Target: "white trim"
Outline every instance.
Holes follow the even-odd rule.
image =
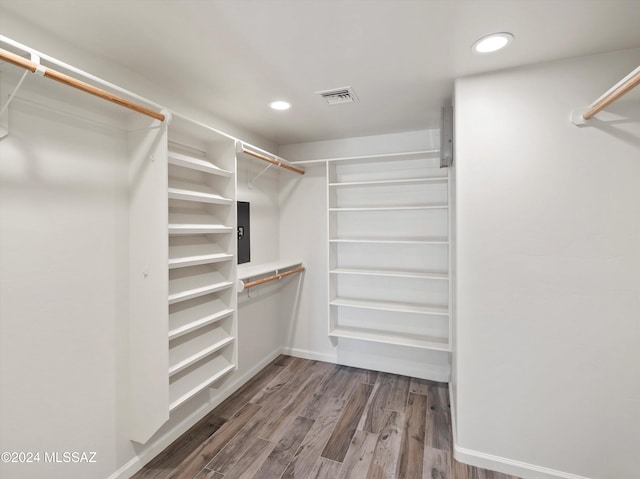
[[[496,471],[526,479],[591,479],[585,476],[581,476],[519,461],[489,454],[460,447],[457,440],[457,420],[456,407],[451,390],[451,384],[449,384],[449,394],[450,398],[454,457],[457,461],[474,466],[482,468]]]
[[[220,392],[215,398],[199,408],[193,413],[151,444],[148,443],[146,448],[106,479],[127,479],[139,471],[148,463],[167,447],[209,413],[271,362],[282,353],[282,348],[277,348],[271,353],[244,374],[231,383]]]
[[[460,447],[454,442],[454,456],[456,460],[478,467],[497,471],[526,479],[553,479],[557,478],[568,479],[590,479],[590,478],[544,467],[489,454]]]
[[[288,355],[305,359],[321,361],[337,364],[337,354],[318,353],[314,351],[302,349],[286,347],[282,347],[280,350],[281,354]]]

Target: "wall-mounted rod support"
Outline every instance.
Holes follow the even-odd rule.
[[[248,182],[248,185],[249,189],[252,189],[254,184],[255,184],[255,181],[274,165],[270,163],[257,175],[252,179],[251,178]]]
[[[40,73],[44,76],[111,102],[158,120],[165,121],[165,115],[138,104],[132,102],[116,95],[52,69],[43,66],[38,63],[31,61],[3,49],[0,49],[0,59],[35,73]]]
[[[305,270],[305,266],[299,266],[299,267],[280,273],[275,274],[267,277],[244,283],[244,289],[247,289],[253,287],[272,281],[281,279],[287,276],[301,272]]]
[[[585,120],[590,120],[609,105],[627,93],[640,84],[640,65],[637,68],[606,92],[591,105],[588,111],[582,115]]]
[[[252,156],[259,159],[270,163],[276,166],[289,170],[299,174],[304,175],[305,171],[302,169],[293,166],[285,162],[278,159],[274,159],[267,156],[261,153],[250,150],[246,148],[243,143],[241,149],[242,153]]]

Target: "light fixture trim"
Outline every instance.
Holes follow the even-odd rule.
[[[497,32],[484,36],[473,43],[471,48],[474,53],[482,55],[496,52],[505,48],[514,40],[514,34],[507,32]]]
[[[276,100],[269,103],[270,108],[278,111],[282,111],[287,110],[291,108],[291,104],[289,102],[282,100]]]

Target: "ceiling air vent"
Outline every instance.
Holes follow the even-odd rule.
[[[318,94],[330,105],[342,104],[346,103],[350,103],[358,101],[358,99],[355,93],[351,87],[349,86],[335,89],[328,90],[316,92]]]

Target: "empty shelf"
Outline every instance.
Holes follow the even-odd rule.
[[[212,204],[229,205],[233,204],[233,200],[221,196],[216,194],[191,190],[174,187],[168,187],[168,198],[187,201],[192,201]]]
[[[205,303],[192,308],[186,312],[182,311],[177,313],[170,314],[170,324],[172,321],[172,317],[177,322],[181,319],[176,316],[191,317],[195,317],[199,318],[185,324],[181,324],[168,332],[168,339],[172,340],[213,323],[221,320],[233,314],[234,310],[230,308],[223,309],[214,313],[210,312],[212,307],[210,303]]]
[[[414,238],[410,239],[390,238],[336,238],[328,240],[331,243],[362,243],[385,244],[448,244],[448,240],[443,238]]]
[[[201,366],[186,374],[170,384],[170,401],[169,410],[172,411],[222,378],[229,373],[234,370],[235,366],[227,361],[221,356],[216,356]]]
[[[274,274],[279,271],[291,269],[296,267],[302,265],[302,261],[277,261],[273,262],[254,264],[238,265],[238,280],[245,280],[259,276]]]
[[[387,302],[342,298],[337,298],[330,302],[330,305],[336,306],[387,311],[435,315],[444,316],[448,316],[448,308],[441,306],[429,306],[412,304],[386,301]]]
[[[207,234],[230,233],[233,229],[232,227],[218,224],[169,224],[168,229],[170,235],[178,235],[201,234]]]
[[[213,271],[214,272],[202,273],[180,278],[169,280],[169,295],[168,300],[170,304],[186,300],[218,291],[231,287],[234,283],[231,281],[227,281],[220,273]]]
[[[425,279],[448,280],[448,274],[442,273],[421,272],[411,271],[383,270],[362,269],[342,268],[335,268],[329,272],[333,274],[358,275],[380,276],[391,277],[397,277],[414,278]]]
[[[363,340],[425,349],[441,351],[450,351],[450,347],[446,338],[429,337],[416,334],[390,332],[364,328],[346,327],[337,327],[330,331],[329,335],[335,337]]]
[[[169,151],[168,154],[168,160],[169,164],[183,167],[211,174],[226,177],[232,176],[232,172],[218,167],[206,160],[185,155]]]
[[[169,269],[205,264],[210,264],[225,261],[229,261],[233,259],[233,255],[226,253],[214,253],[197,255],[177,257],[172,258],[170,252],[169,265]]]
[[[169,377],[170,377],[185,369],[230,344],[235,340],[232,336],[228,336],[208,347],[177,363],[169,369]]]
[[[424,183],[437,184],[445,184],[449,181],[447,177],[425,177],[421,178],[398,179],[390,180],[380,180],[364,181],[342,182],[329,183],[329,187],[339,187],[362,186],[376,186],[393,185],[416,184]]]
[[[355,212],[378,211],[389,211],[412,210],[423,210],[444,209],[448,209],[448,204],[434,204],[432,205],[423,205],[401,206],[382,206],[360,207],[341,207],[329,208],[329,211],[339,212],[343,211],[346,212],[350,211]]]

